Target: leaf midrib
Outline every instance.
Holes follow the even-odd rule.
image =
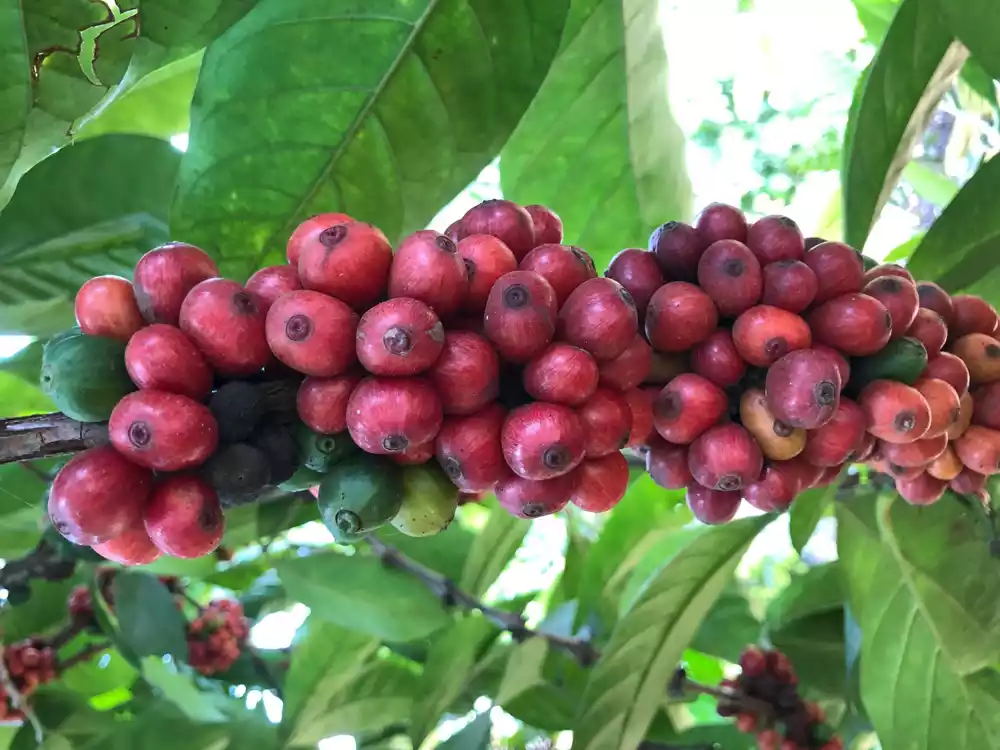
[[[282,225],[262,246],[265,250],[261,251],[258,261],[267,253],[266,248],[271,248],[279,237],[287,235],[295,218],[315,196],[328,179],[348,146],[353,140],[375,105],[413,47],[417,37],[422,31],[433,13],[442,0],[429,0],[427,7],[414,24],[398,54],[353,120],[344,135],[319,174],[312,182]]]

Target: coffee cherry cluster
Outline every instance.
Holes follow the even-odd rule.
[[[55,651],[43,640],[36,637],[3,647],[4,665],[8,676],[16,689],[22,701],[29,698],[39,686],[54,681],[57,677]],[[21,708],[16,706],[13,696],[8,694],[4,686],[0,684],[0,722],[22,720],[24,716]]]
[[[198,617],[189,624],[187,635],[189,664],[203,675],[210,676],[227,671],[239,657],[249,635],[249,626],[239,602],[227,600],[218,600],[209,604]]]
[[[657,484],[672,489],[686,488],[691,511],[705,523],[722,523],[735,516],[742,499],[763,511],[785,510],[804,489],[829,485],[849,463],[866,463],[893,476],[902,498],[917,505],[935,502],[949,486],[959,493],[981,492],[985,476],[1000,470],[1000,418],[993,420],[990,382],[1000,379],[1000,344],[996,341],[998,313],[984,300],[968,295],[949,295],[933,283],[917,282],[899,265],[866,266],[864,257],[846,244],[804,237],[793,221],[783,216],[767,216],[751,224],[737,208],[712,203],[693,225],[669,222],[653,232],[648,245],[665,282],[651,293],[645,313],[645,336],[655,351],[650,380],[657,381],[653,411],[656,436],[647,447],[647,469]],[[971,384],[985,386],[970,396]]]
[[[756,734],[759,750],[843,750],[842,740],[832,735],[824,724],[824,712],[818,704],[801,699],[798,690],[798,680],[792,664],[784,654],[776,650],[763,650],[752,646],[745,649],[740,659],[741,674],[738,678],[721,682],[721,686],[729,697],[718,699],[717,712],[724,717],[735,717],[736,726],[745,733]]]

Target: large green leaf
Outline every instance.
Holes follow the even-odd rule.
[[[72,321],[72,299],[80,285],[95,274],[112,273],[130,276],[135,262],[144,251],[168,238],[166,227],[170,196],[179,163],[179,154],[166,142],[142,136],[112,135],[92,139],[56,153],[35,166],[21,181],[16,194],[0,216],[0,333],[52,333]]]
[[[952,35],[943,23],[935,0],[904,0],[899,7],[872,64],[864,74],[856,91],[845,138],[843,182],[845,241],[856,247],[862,247],[872,226],[910,157],[911,152],[937,102],[950,85],[967,57],[967,50],[954,44]]]
[[[384,640],[401,641],[420,639],[449,624],[451,619],[437,598],[416,579],[402,572],[387,567],[375,558],[358,555],[348,557],[334,552],[278,562],[276,569],[290,597],[310,607],[316,616],[331,623],[368,633]]]
[[[286,681],[282,722],[282,732],[290,744],[313,744],[329,734],[326,724],[326,717],[333,697],[356,677],[361,666],[376,650],[379,642],[370,636],[313,619],[308,622],[306,639],[295,647]]]
[[[9,559],[18,557],[34,548],[41,533],[41,523],[45,513],[43,494],[46,488],[46,483],[30,469],[19,464],[7,464],[0,467],[0,557]]]
[[[130,652],[139,657],[171,655],[176,659],[187,660],[186,621],[172,594],[158,578],[150,574],[127,571],[120,571],[113,580],[114,605],[120,629],[120,640]]]
[[[634,750],[640,743],[663,700],[665,687],[683,652],[705,616],[730,580],[738,562],[754,537],[771,520],[767,515],[738,521],[710,529],[696,537],[648,580],[636,602],[619,621],[597,664],[593,668],[578,712],[574,733],[574,747],[583,750],[615,749]]]
[[[997,4],[992,0],[936,0],[951,32],[969,49],[986,72],[994,78],[1000,78],[1000,42],[996,36]]]
[[[838,544],[852,609],[862,633],[860,684],[862,701],[885,749],[922,750],[943,747],[980,750],[1000,747],[1000,676],[993,668],[1000,654],[998,644],[1000,617],[1000,581],[988,572],[996,566],[973,518],[957,504],[944,502],[918,509],[888,496],[873,502],[859,502],[838,506]]]
[[[795,550],[801,554],[820,521],[832,505],[837,489],[837,482],[827,487],[811,489],[799,495],[794,501],[789,511],[789,531],[792,544]]]
[[[692,648],[727,660],[737,664],[740,655],[747,644],[758,642],[762,624],[752,615],[748,600],[731,586],[732,590],[722,594],[709,611],[702,622],[691,644]]]
[[[631,485],[625,498],[610,514],[597,540],[588,551],[580,579],[576,622],[581,623],[592,613],[599,613],[608,629],[614,624],[616,606],[625,580],[637,564],[658,542],[691,520],[691,516],[684,501],[684,491],[665,491],[656,485],[648,475],[644,474]]]
[[[1000,160],[992,159],[983,165],[962,188],[931,227],[911,256],[908,267],[916,278],[935,281],[953,293],[969,287],[1000,265],[1000,214],[992,208],[994,197],[1000,189]]]
[[[253,10],[208,48],[194,98],[189,149],[185,155],[173,217],[175,231],[218,252],[234,272],[249,270],[269,249],[283,247],[293,227],[308,215],[336,209],[379,225],[391,239],[421,227],[495,156],[532,98],[557,47],[566,14],[568,0],[375,0],[360,7],[354,0],[261,0]]]
[[[684,163],[684,138],[671,113],[667,96],[667,61],[657,15],[660,4],[654,0],[573,0],[562,48],[534,102],[501,154],[501,182],[505,196],[526,203],[542,203],[553,208],[563,218],[567,241],[587,248],[601,270],[618,249],[644,242],[654,227],[668,220],[688,220],[691,207],[691,190]]]
[[[546,639],[539,637],[532,637],[522,643],[515,644],[510,650],[506,668],[495,697],[497,704],[503,706],[534,687],[546,685],[543,671],[549,647]]]
[[[66,603],[73,585],[70,581],[53,582],[34,580],[31,586],[31,597],[22,605],[5,607],[0,617],[0,625],[5,643],[15,642],[40,633],[46,633],[64,624],[66,617]]]
[[[4,180],[17,158],[21,150],[31,106],[32,93],[27,42],[23,29],[22,0],[0,0],[0,78],[4,83],[0,93],[0,181]]]
[[[489,503],[490,513],[487,523],[474,542],[466,557],[459,581],[460,588],[477,597],[483,596],[511,560],[520,546],[530,526],[530,522],[513,516],[500,508],[496,501],[491,499]]]
[[[476,658],[487,638],[496,632],[495,627],[482,616],[470,615],[459,620],[446,632],[436,639],[430,651],[419,683],[411,717],[410,732],[414,747],[418,747],[437,724],[441,715],[461,693],[464,686],[476,663]]]
[[[153,656],[146,656],[141,661],[141,672],[144,679],[159,692],[161,696],[194,721],[212,722],[221,721],[224,717],[225,703],[230,702],[230,698],[218,693],[214,694],[199,690],[190,674],[181,673],[174,664],[169,664],[160,658]]]

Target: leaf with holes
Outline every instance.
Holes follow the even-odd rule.
[[[1000,160],[994,158],[982,165],[957,194],[930,228],[912,255],[907,266],[915,278],[936,282],[952,293],[971,287],[1000,265],[1000,216],[993,206],[993,198],[1000,187]]]
[[[599,270],[604,268],[616,250],[633,245],[665,220],[688,220],[691,209],[691,189],[684,162],[684,138],[670,111],[667,95],[667,66],[656,0],[573,0],[562,47],[537,97],[501,154],[501,182],[505,196],[523,203],[543,203],[559,213],[567,230],[566,241],[588,248]]]
[[[956,750],[1000,749],[1000,675],[993,668],[1000,654],[1000,590],[996,577],[983,574],[995,565],[971,512],[954,503],[943,502],[924,508],[911,507],[890,495],[871,502],[838,505],[838,547],[851,607],[861,630],[860,688],[862,701],[884,747],[918,750],[946,747]]]
[[[486,504],[490,509],[489,518],[483,530],[479,533],[466,556],[459,583],[460,588],[477,597],[483,596],[514,556],[530,527],[530,522],[513,516],[505,511],[491,498]]]
[[[771,519],[766,516],[745,519],[709,529],[696,536],[645,583],[636,602],[619,621],[597,664],[592,668],[585,692],[578,708],[574,732],[574,747],[580,750],[636,750],[663,701],[663,691],[684,650],[708,612],[730,581],[740,559],[754,537]]]
[[[149,248],[166,240],[169,203],[180,156],[168,143],[144,136],[110,135],[92,139],[60,151],[41,162],[25,176],[9,206],[0,215],[0,333],[40,333],[60,323],[72,322],[72,299],[81,284],[94,275],[113,273],[130,276],[136,260]]]
[[[843,165],[845,241],[855,247],[862,248],[871,228],[910,157],[912,148],[923,132],[930,115],[967,58],[967,50],[955,44],[938,11],[936,0],[904,0],[897,11],[873,62],[859,81],[846,132]]]
[[[568,0],[380,0],[360,6],[353,0],[260,0],[255,9],[208,47],[194,98],[189,147],[183,162],[173,217],[175,234],[213,248],[233,275],[247,274],[270,249],[283,247],[294,226],[309,215],[334,209],[376,224],[392,239],[421,227],[495,156],[533,97],[559,44]]]

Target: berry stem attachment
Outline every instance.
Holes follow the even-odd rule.
[[[372,535],[365,540],[372,551],[384,564],[403,571],[418,579],[421,583],[439,598],[446,607],[456,606],[468,610],[477,610],[499,628],[509,631],[515,641],[520,642],[532,637],[542,637],[553,647],[570,653],[582,666],[589,666],[596,662],[599,652],[587,639],[560,636],[531,629],[520,614],[492,607],[459,588],[453,581],[411,559]]]
[[[768,721],[773,720],[775,714],[773,706],[767,702],[745,695],[740,691],[729,688],[722,688],[702,684],[688,678],[686,672],[683,667],[679,667],[675,672],[668,686],[668,695],[679,698],[687,694],[701,694],[708,695],[736,706],[737,712],[754,714]]]

